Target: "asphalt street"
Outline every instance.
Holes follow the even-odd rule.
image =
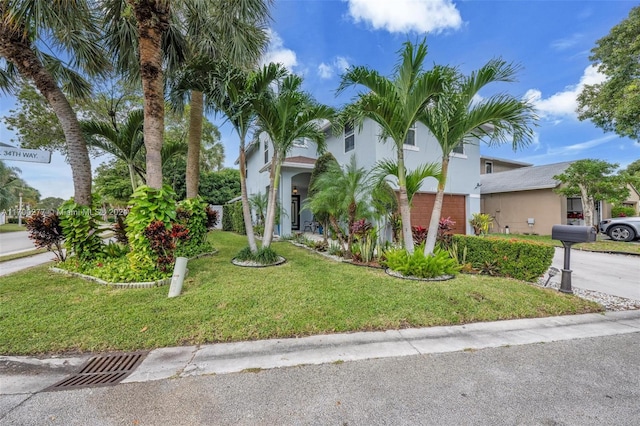
[[[0,256],[12,253],[29,250],[34,250],[35,248],[33,242],[29,239],[27,231],[19,231],[17,232],[8,232],[0,233]]]
[[[258,370],[249,370],[239,373],[198,376],[78,390],[2,396],[0,400],[1,425],[291,425],[636,425],[640,414],[640,332],[620,335],[447,353]],[[7,413],[5,408],[18,405]]]

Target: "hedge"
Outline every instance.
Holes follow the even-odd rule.
[[[246,232],[244,222],[243,212],[241,200],[233,203],[223,205],[223,212],[222,225],[224,231],[232,231],[240,234],[245,236]]]
[[[533,241],[525,241],[521,240],[461,235],[453,235],[453,241],[457,247],[458,256],[459,260],[470,264],[474,269],[488,271],[496,275],[533,282],[545,273],[551,266],[554,254],[554,247]],[[464,251],[466,247],[466,258]]]

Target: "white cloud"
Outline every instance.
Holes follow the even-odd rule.
[[[383,29],[392,33],[396,32],[401,33],[411,32],[424,33],[433,32],[437,33],[447,29],[458,29],[463,23],[459,12],[451,0],[347,0],[348,4],[349,14],[355,21],[368,23],[376,30]]]
[[[323,62],[319,65],[317,71],[320,78],[325,79],[329,79],[333,77],[337,73],[341,73],[345,71],[350,65],[347,59],[338,55],[331,64],[327,64]]]
[[[284,42],[276,32],[270,29],[269,28],[268,33],[270,40],[269,46],[262,58],[261,62],[263,65],[271,62],[283,64],[288,70],[292,70],[292,68],[298,65],[296,53],[292,50],[284,47]]]
[[[585,70],[578,84],[565,87],[564,91],[556,93],[546,99],[542,97],[542,92],[537,89],[531,89],[526,92],[524,98],[530,100],[535,106],[540,116],[544,118],[555,119],[558,123],[557,119],[568,117],[576,117],[577,103],[577,97],[581,92],[585,85],[589,85],[602,83],[606,78],[604,74],[599,73],[595,67],[590,64]]]
[[[555,50],[562,51],[570,48],[578,44],[583,37],[583,34],[576,33],[566,38],[554,40],[551,44],[551,47]]]
[[[539,163],[548,161],[557,162],[577,159],[581,158],[583,153],[593,148],[604,144],[620,137],[616,135],[608,135],[603,137],[569,145],[563,146],[556,146],[548,147],[545,153],[519,158],[519,161],[534,163]]]

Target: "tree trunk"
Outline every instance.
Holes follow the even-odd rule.
[[[132,187],[132,190],[134,193],[137,187],[136,182],[136,173],[133,164],[130,163],[126,166],[128,166],[129,173]]]
[[[410,253],[413,253],[414,249],[414,245],[411,226],[411,215],[406,188],[406,172],[404,162],[404,153],[402,147],[398,149],[398,175],[399,197],[399,207],[402,225],[402,232],[405,250]]]
[[[163,31],[168,28],[169,4],[168,0],[127,0],[132,7],[136,17],[139,36],[139,47],[140,65],[144,102],[144,137],[146,152],[146,182],[149,187],[157,189],[162,189],[162,164],[161,153],[164,131],[164,95],[162,61],[162,49],[161,44]]]
[[[585,226],[594,226],[594,218],[595,204],[593,200],[589,196],[586,188],[582,185],[578,185],[580,189],[581,195],[581,199],[583,210],[583,215],[585,223]]]
[[[71,167],[74,187],[74,199],[76,203],[85,206],[91,206],[91,164],[85,140],[76,115],[64,94],[53,77],[44,67],[33,51],[28,41],[22,39],[22,33],[19,29],[0,23],[0,56],[4,57],[10,62],[14,64],[22,76],[33,81],[37,88],[50,104],[60,122],[65,136],[67,155],[67,159]]]
[[[262,244],[262,248],[269,247],[272,241],[275,221],[277,185],[279,184],[280,166],[280,162],[278,154],[274,153],[270,170],[270,184],[268,196],[267,215],[265,222],[264,232]]]
[[[239,156],[240,170],[241,197],[245,227],[249,246],[252,253],[256,253],[258,249],[253,228],[252,219],[246,184],[246,163],[245,140],[244,134],[240,141],[240,152]]]
[[[192,91],[191,98],[189,124],[188,146],[186,164],[186,198],[194,198],[198,196],[198,191],[200,171],[200,164],[199,160],[200,156],[202,134],[203,112],[203,93],[199,91]]]
[[[430,221],[428,231],[424,252],[425,255],[433,255],[435,247],[441,214],[442,214],[442,210],[444,193],[447,176],[449,161],[449,156],[443,156],[441,172],[441,177],[438,183],[438,188]]]

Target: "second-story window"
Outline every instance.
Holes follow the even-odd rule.
[[[344,139],[345,153],[354,150],[355,146],[355,142],[354,127],[352,122],[350,122],[344,125]]]
[[[460,154],[463,155],[464,153],[464,145],[462,142],[456,146],[453,150],[452,153],[456,154]]]
[[[485,164],[485,172],[486,174],[490,174],[493,173],[493,163],[489,161],[486,161]]]
[[[414,123],[409,129],[407,133],[407,135],[404,142],[404,145],[415,146],[416,146],[416,140],[415,142],[416,132],[416,124]]]
[[[265,140],[263,150],[264,148],[264,162],[266,165],[269,161],[269,145],[267,140]]]

